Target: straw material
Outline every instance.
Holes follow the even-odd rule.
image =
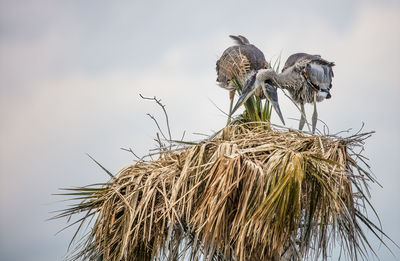
[[[87,214],[76,222],[80,224],[91,219],[95,220],[92,228],[69,259],[95,260],[99,258],[106,260],[150,260],[163,257],[170,260],[198,260],[299,260],[318,257],[327,258],[333,246],[337,245],[345,250],[344,255],[351,259],[366,258],[370,247],[360,225],[364,225],[378,235],[382,231],[365,216],[365,205],[368,205],[368,182],[374,182],[374,178],[357,164],[364,161],[362,156],[354,151],[371,133],[359,134],[346,138],[310,135],[303,132],[272,128],[268,123],[255,125],[247,124],[226,127],[215,138],[174,151],[163,151],[157,160],[140,161],[120,171],[116,177],[108,183],[98,186],[74,189],[70,194],[81,201],[58,215],[58,217],[70,216],[80,212]]]

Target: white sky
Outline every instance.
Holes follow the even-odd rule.
[[[117,4],[106,1],[0,1],[0,185],[0,260],[60,260],[64,255],[74,229],[53,236],[66,223],[61,221],[44,221],[52,215],[48,212],[64,207],[65,203],[53,203],[60,199],[50,194],[58,192],[58,188],[85,185],[104,181],[108,178],[84,153],[88,153],[114,172],[132,161],[130,155],[118,148],[131,147],[142,156],[152,146],[155,127],[145,113],[151,113],[161,120],[163,116],[154,104],[140,99],[138,94],[160,97],[167,106],[174,135],[179,138],[184,130],[194,139],[200,137],[189,134],[195,132],[209,133],[224,126],[227,118],[211,104],[210,99],[223,109],[228,109],[228,93],[216,86],[215,62],[224,49],[232,44],[228,34],[242,34],[263,51],[268,60],[274,61],[281,52],[283,61],[291,54],[299,51],[319,54],[336,63],[331,99],[319,104],[319,115],[334,132],[350,128],[357,129],[365,122],[365,131],[373,130],[377,132],[367,142],[365,154],[370,158],[371,167],[384,189],[372,184],[372,200],[382,220],[383,228],[396,242],[400,243],[399,164],[400,92],[400,50],[400,1],[242,1],[200,1],[193,3],[186,1],[149,1],[145,4],[131,1],[122,1]],[[281,93],[280,98],[281,107],[288,126],[297,127],[297,122],[288,119],[299,116],[293,105]],[[396,260],[382,247],[377,251],[381,260]],[[399,259],[400,251],[393,249]],[[275,114],[272,121],[279,123]]]

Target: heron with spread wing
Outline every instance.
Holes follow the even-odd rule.
[[[319,55],[311,55],[304,53],[297,53],[292,55],[288,58],[282,71],[282,73],[278,74],[272,69],[261,69],[256,72],[254,77],[260,82],[266,82],[267,86],[271,85],[288,90],[293,100],[300,105],[301,111],[301,117],[299,125],[299,129],[302,130],[305,123],[305,118],[304,103],[313,103],[314,107],[314,110],[312,118],[312,132],[315,133],[316,125],[318,117],[316,103],[327,99],[331,98],[330,90],[332,87],[333,69],[334,63],[324,59]],[[250,81],[246,82],[246,83],[241,96],[232,111],[233,114],[256,90],[260,87]]]
[[[258,88],[252,93],[261,98],[268,98],[284,124],[284,121],[279,107],[277,94],[276,91],[276,87],[268,84],[266,88],[263,83],[255,79],[256,72],[261,69],[271,68],[265,59],[264,53],[255,46],[251,44],[246,37],[239,35],[237,36],[229,35],[235,41],[236,45],[227,48],[223,53],[220,59],[216,62],[217,80],[219,86],[228,90],[229,90],[230,105],[229,110],[229,116],[228,123],[233,113],[232,108],[235,91],[235,80],[246,84],[249,80],[257,87],[262,85],[265,87]]]

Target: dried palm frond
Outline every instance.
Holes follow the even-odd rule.
[[[299,260],[320,257],[326,260],[334,244],[344,249],[348,259],[366,258],[371,249],[363,228],[371,231],[383,242],[381,229],[367,218],[365,205],[369,205],[368,183],[376,182],[362,156],[354,152],[357,147],[362,148],[364,140],[372,133],[357,134],[346,138],[334,136],[317,136],[287,129],[279,129],[268,124],[258,122],[228,126],[211,139],[173,151],[161,151],[159,159],[146,161],[142,160],[121,170],[109,183],[75,189],[65,194],[79,200],[75,206],[62,211],[57,217],[70,217],[78,213],[87,213],[76,221],[81,229],[84,222],[94,218],[93,226],[76,250],[70,255],[70,260],[153,260],[158,258],[172,260],[187,258],[210,260]]]

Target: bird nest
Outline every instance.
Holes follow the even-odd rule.
[[[78,200],[77,204],[61,212],[57,217],[74,216],[78,213],[86,213],[74,223],[79,223],[79,230],[85,222],[93,219],[91,228],[69,256],[70,260],[151,260],[155,259],[186,260],[300,260],[319,257],[326,259],[335,245],[340,246],[349,259],[366,258],[370,246],[361,227],[371,230],[377,236],[383,232],[366,217],[366,207],[369,203],[368,183],[375,182],[365,162],[365,158],[355,151],[362,151],[363,142],[371,133],[358,134],[345,138],[334,136],[318,136],[288,129],[277,129],[268,123],[229,125],[212,138],[174,150],[170,149],[161,151],[157,159],[139,161],[123,169],[108,183],[73,189],[66,193]]]

